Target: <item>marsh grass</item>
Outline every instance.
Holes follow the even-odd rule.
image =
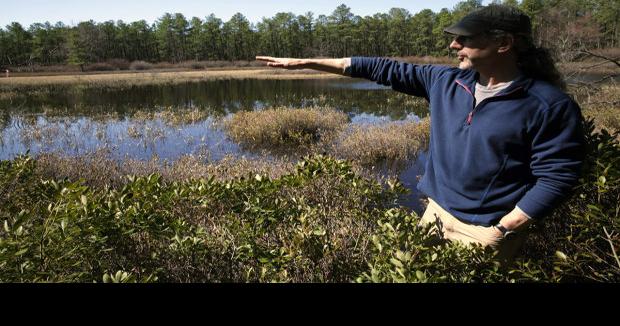
[[[179,126],[198,123],[204,121],[211,115],[210,110],[203,110],[195,108],[185,108],[169,106],[158,110],[152,110],[148,111],[144,110],[140,110],[134,113],[131,117],[132,121],[141,121],[156,120],[158,119],[170,126],[178,127]]]
[[[21,142],[29,146],[34,143],[38,143],[42,146],[52,146],[52,144],[59,142],[65,144],[65,146],[75,148],[83,139],[83,134],[95,133],[100,126],[89,121],[85,121],[84,123],[78,122],[78,118],[56,117],[47,117],[41,122],[37,116],[30,116],[14,117],[16,125],[20,125],[18,134],[20,138]]]
[[[218,129],[217,118],[211,120],[210,113],[199,109],[169,107],[155,111],[139,110],[132,114],[124,115],[117,113],[108,113],[98,114],[88,117],[71,117],[54,110],[52,114],[46,114],[47,110],[43,108],[43,114],[23,114],[11,116],[4,124],[9,130],[1,134],[0,145],[10,151],[22,148],[30,149],[34,153],[51,153],[71,155],[84,155],[96,149],[115,148],[124,148],[134,154],[143,151],[155,151],[162,143],[171,139],[183,142],[192,148],[199,149],[209,136],[209,131],[186,134],[188,128],[202,127]],[[116,152],[116,156],[125,154],[122,152]]]
[[[74,75],[56,76],[44,76],[22,77],[0,78],[0,88],[3,92],[44,86],[53,87],[65,85],[78,85],[89,87],[124,88],[143,85],[172,85],[191,82],[196,82],[212,80],[245,79],[329,79],[346,78],[338,75],[310,71],[291,71],[271,69],[241,69],[237,70],[219,70],[175,72],[131,72],[107,74]]]
[[[101,188],[109,187],[116,188],[121,187],[126,184],[128,175],[142,175],[159,174],[165,182],[181,182],[185,180],[195,180],[212,177],[220,181],[226,181],[243,178],[259,174],[273,178],[277,178],[294,170],[295,162],[285,157],[276,158],[265,156],[261,156],[250,158],[227,155],[217,161],[210,161],[209,153],[200,153],[196,155],[185,155],[175,160],[163,160],[154,155],[148,160],[140,160],[127,158],[122,160],[111,159],[112,148],[104,147],[85,155],[73,156],[68,156],[58,153],[47,153],[37,156],[37,174],[44,178],[58,180],[67,179],[76,181],[81,180],[90,187]]]
[[[15,91],[11,91],[1,92],[0,90],[0,100],[4,101],[7,100],[9,101],[17,97],[18,95],[19,94]]]
[[[17,127],[15,135],[18,137],[12,140],[23,143],[26,147],[30,147],[36,144],[44,148],[53,148],[55,143],[65,149],[69,149],[75,152],[85,152],[86,148],[86,135],[93,135],[103,143],[111,142],[106,135],[105,128],[105,123],[95,121],[88,119],[73,117],[64,117],[46,116],[42,118],[35,115],[24,115],[11,118],[13,122]],[[107,119],[114,119],[112,115],[106,115]]]
[[[593,118],[598,131],[602,129],[606,129],[612,132],[616,130],[620,130],[620,85],[613,83],[591,87],[574,87],[570,90],[576,100],[580,105],[584,116]]]
[[[385,163],[392,167],[405,165],[414,162],[417,152],[426,148],[428,142],[429,120],[424,118],[420,123],[411,121],[396,121],[383,123],[379,125],[355,125],[350,123],[348,115],[326,106],[321,107],[313,106],[297,109],[278,107],[249,112],[242,111],[227,117],[211,117],[209,111],[193,108],[166,107],[162,109],[139,110],[122,117],[118,114],[104,114],[97,118],[62,117],[62,114],[41,116],[34,114],[12,117],[13,123],[17,126],[11,140],[40,153],[54,153],[58,155],[86,155],[97,149],[113,150],[128,146],[143,154],[115,152],[115,157],[138,154],[144,159],[149,159],[143,155],[169,140],[179,140],[199,151],[202,145],[206,153],[217,152],[222,148],[208,148],[203,144],[209,135],[183,135],[183,128],[193,124],[204,124],[205,120],[211,119],[207,128],[212,128],[214,132],[225,131],[230,139],[252,154],[265,158],[269,156],[291,161],[306,155],[326,153],[336,157],[352,161],[356,167],[360,166],[358,172],[368,176],[374,173],[365,173],[363,169],[377,167]],[[118,132],[107,130],[110,122],[115,123],[124,128]]]
[[[583,111],[584,116],[594,118],[596,122],[598,129],[596,130],[606,129],[611,131],[616,130],[620,130],[620,105],[616,107],[592,107],[588,108]]]
[[[352,126],[348,132],[345,132],[338,144],[335,145],[335,153],[340,157],[350,160],[356,161],[363,165],[372,165],[383,162],[388,162],[391,164],[395,164],[413,161],[420,150],[424,151],[427,148],[430,134],[430,118],[426,118],[418,122],[413,121],[397,122],[391,122],[378,125],[367,126],[363,125],[356,126]]]
[[[275,150],[296,149],[300,150],[309,149],[320,143],[327,144],[331,143],[338,133],[344,129],[349,119],[347,114],[330,108],[314,107],[299,109],[280,107],[257,111],[243,111],[235,114],[223,123],[225,129],[233,140],[251,149],[271,149]]]
[[[275,108],[250,112],[238,112],[223,122],[224,126],[231,139],[252,151],[265,151],[277,155],[302,155],[327,153],[332,156],[350,161],[357,168],[356,173],[372,178],[382,173],[393,174],[415,162],[418,152],[427,150],[430,133],[430,118],[425,118],[420,121],[393,121],[376,124],[365,124],[359,125],[347,123],[347,116],[331,109],[314,107],[301,109]]]
[[[113,146],[105,146],[93,151],[74,156],[69,156],[63,153],[55,152],[43,153],[36,157],[37,162],[36,173],[43,179],[61,180],[66,179],[76,181],[80,180],[89,187],[100,188],[110,187],[115,188],[121,187],[127,183],[127,176],[132,175],[143,176],[153,174],[161,175],[163,180],[167,182],[182,182],[186,180],[195,180],[212,177],[219,181],[228,181],[245,178],[253,177],[258,174],[274,179],[293,172],[300,158],[285,156],[274,156],[266,152],[250,157],[229,154],[217,160],[212,160],[208,150],[190,155],[184,155],[175,160],[162,159],[154,155],[148,160],[125,158],[121,160],[112,159]],[[377,169],[351,161],[351,168],[353,172],[367,179],[383,184],[394,183],[397,177],[389,171],[379,174]]]

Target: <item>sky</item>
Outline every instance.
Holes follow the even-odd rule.
[[[350,7],[353,14],[363,16],[379,13],[387,13],[391,7],[405,8],[414,14],[424,9],[430,9],[437,12],[444,8],[452,9],[459,0],[311,0],[287,0],[283,1],[267,0],[95,0],[0,0],[0,27],[4,27],[13,22],[18,22],[26,27],[33,23],[44,23],[48,21],[53,24],[60,21],[67,25],[74,26],[83,21],[93,20],[97,22],[123,20],[127,23],[142,20],[152,23],[167,12],[184,14],[188,20],[195,16],[203,19],[211,13],[224,21],[228,21],[235,13],[240,12],[252,23],[260,22],[263,17],[272,17],[279,12],[291,12],[298,15],[311,11],[316,19],[320,14],[330,15],[337,6],[343,3]],[[491,0],[484,0],[483,4],[491,3]]]

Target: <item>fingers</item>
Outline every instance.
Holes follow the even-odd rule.
[[[300,69],[298,66],[298,60],[287,58],[278,58],[267,56],[256,56],[256,60],[259,61],[266,62],[268,67],[272,67],[290,69]]]
[[[275,62],[276,61],[275,58],[268,56],[256,56],[256,60],[259,61],[271,62]]]
[[[284,63],[282,58],[276,58],[268,56],[256,56],[256,60],[259,61],[266,62],[268,67],[286,68],[287,66],[285,62]]]

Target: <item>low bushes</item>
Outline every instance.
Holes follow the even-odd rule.
[[[129,69],[134,70],[148,70],[153,69],[153,64],[143,61],[133,61],[130,65]]]
[[[104,62],[95,63],[84,66],[84,71],[106,71],[127,70],[130,68],[130,62],[124,59],[111,59]]]
[[[540,260],[552,279],[562,281],[589,281],[616,282],[620,281],[620,261],[618,257],[620,250],[620,144],[620,130],[612,134],[605,130],[595,131],[593,120],[587,120],[586,129],[588,152],[583,173],[572,197],[541,225],[537,225],[531,238],[526,247],[526,256]],[[554,261],[555,265],[551,266],[549,261]]]
[[[385,189],[375,182],[356,176],[346,162],[318,156],[305,159],[297,165],[294,172],[276,179],[260,175],[249,176],[232,181],[220,182],[212,178],[179,182],[164,182],[160,176],[129,177],[128,183],[121,188],[89,188],[79,182],[42,180],[34,173],[36,162],[26,156],[0,165],[0,219],[4,225],[0,232],[0,282],[90,282],[94,281],[237,282],[267,282],[276,281],[299,282],[347,282],[365,270],[370,251],[368,238],[375,226],[375,215],[388,207],[402,187],[396,184]]]

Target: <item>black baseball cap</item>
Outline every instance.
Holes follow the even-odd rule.
[[[471,12],[454,25],[444,29],[444,32],[455,35],[471,36],[492,30],[500,30],[512,33],[524,35],[530,35],[532,30],[530,17],[518,9],[510,6],[494,4],[489,5]]]

